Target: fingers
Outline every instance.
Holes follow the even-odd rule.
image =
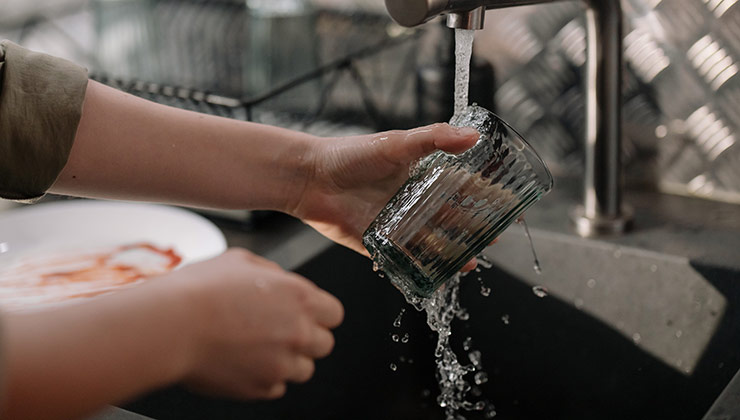
[[[303,345],[297,349],[298,352],[306,356],[316,359],[328,356],[331,352],[335,343],[333,335],[329,330],[320,327],[312,329],[309,340]]]
[[[280,398],[285,395],[287,388],[285,383],[278,383],[269,387],[264,393],[264,399],[276,399]]]
[[[286,378],[287,381],[298,383],[304,383],[308,381],[313,375],[315,371],[315,365],[313,359],[305,356],[298,356],[293,359],[293,366],[290,372]]]
[[[478,139],[479,134],[475,129],[454,127],[444,123],[440,123],[407,131],[392,132],[388,137],[391,141],[386,143],[388,146],[386,154],[386,158],[391,161],[407,163],[427,155],[438,149],[455,154],[463,152],[473,146]]]
[[[344,316],[344,308],[339,300],[327,292],[315,286],[307,299],[306,305],[308,310],[316,322],[321,326],[328,328],[335,328],[341,324]]]
[[[291,358],[287,372],[283,378],[269,385],[262,385],[258,391],[249,390],[244,394],[252,395],[256,394],[258,398],[265,399],[277,399],[283,397],[287,390],[287,386],[286,382],[303,383],[307,382],[313,375],[315,371],[315,364],[311,358],[299,355]]]

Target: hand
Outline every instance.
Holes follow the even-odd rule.
[[[287,382],[306,382],[314,373],[314,359],[327,356],[333,348],[334,340],[329,329],[339,325],[343,317],[343,308],[338,300],[309,281],[295,274],[283,270],[276,264],[243,250],[233,249],[212,260],[187,267],[170,274],[179,282],[185,282],[196,319],[193,341],[194,355],[186,376],[186,383],[199,390],[239,398],[278,398],[284,394]]]
[[[439,149],[451,153],[461,153],[474,145],[478,138],[478,132],[471,128],[457,128],[442,123],[407,131],[394,131],[370,135],[343,138],[327,139],[318,143],[311,158],[313,163],[312,175],[304,190],[298,204],[291,214],[300,218],[325,236],[364,255],[370,256],[361,243],[361,235],[403,183],[408,179],[410,165],[417,160]],[[475,269],[475,259],[464,266],[463,271]]]

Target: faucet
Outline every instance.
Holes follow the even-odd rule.
[[[632,213],[628,207],[622,205],[621,152],[621,117],[622,23],[623,17],[620,0],[582,0],[586,5],[587,57],[584,72],[585,114],[585,154],[584,203],[572,210],[571,215],[577,233],[583,237],[623,233],[631,227]],[[517,6],[550,3],[557,0],[385,0],[386,8],[393,19],[402,26],[413,27],[426,22],[439,15],[446,14],[447,27],[461,29],[483,29],[485,10]]]

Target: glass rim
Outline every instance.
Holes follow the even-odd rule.
[[[480,110],[490,114],[495,120],[513,133],[524,145],[527,152],[534,156],[536,162],[529,162],[531,163],[538,164],[540,168],[544,170],[544,176],[548,182],[547,189],[546,191],[550,191],[553,187],[554,183],[554,178],[543,158],[539,155],[534,147],[513,127],[497,114],[487,109],[476,104],[471,104],[465,108],[465,110],[472,109],[476,111]],[[454,114],[451,120],[455,118],[457,114]]]

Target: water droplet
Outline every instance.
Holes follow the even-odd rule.
[[[469,318],[469,314],[466,310],[462,309],[456,314],[457,316],[457,318],[463,321],[467,321]]]
[[[621,249],[616,249],[613,254],[615,258],[620,258],[622,255],[622,253]]]
[[[408,333],[405,333],[401,339],[401,342],[404,343],[408,343],[410,338]]]
[[[497,414],[497,413],[494,407],[492,406],[490,407],[489,407],[485,413],[485,418],[490,419],[494,418]]]
[[[391,370],[395,372],[397,369],[397,365],[394,363],[390,363],[390,366],[389,366]]]
[[[468,401],[463,401],[460,405],[462,406],[460,407],[467,411],[471,411],[474,409],[474,405],[472,402]]]
[[[476,267],[474,271],[477,273],[481,273],[481,269],[480,267]]]
[[[540,264],[538,260],[535,260],[533,267],[534,271],[539,275],[543,274],[542,273],[542,269]]]
[[[487,382],[488,380],[488,376],[486,372],[480,371],[480,372],[475,373],[474,380],[477,385],[481,385]]]
[[[596,280],[592,278],[587,281],[587,285],[588,287],[593,289],[596,285]]]
[[[491,288],[485,286],[481,286],[480,292],[482,296],[486,297],[490,296],[491,292]]]
[[[467,337],[463,342],[463,348],[465,351],[469,351],[471,349],[472,345],[472,337]]]
[[[584,304],[584,303],[583,299],[579,298],[576,298],[574,302],[574,306],[579,310],[583,308]]]
[[[680,367],[683,365],[683,361],[680,359],[679,358],[676,362],[676,364],[679,368]]]
[[[8,243],[6,242],[0,242],[0,254],[6,253],[8,252],[10,248]]]
[[[408,363],[411,364],[415,363],[414,362],[414,359],[408,359]]]
[[[538,297],[541,298],[548,296],[548,291],[544,286],[538,285],[532,288],[533,293]]]
[[[485,409],[486,405],[487,404],[483,401],[479,401],[474,405],[473,410],[477,411],[481,411]]]
[[[501,318],[502,322],[506,325],[509,325],[510,321],[510,316],[507,314],[503,314]]]
[[[377,261],[373,261],[372,268],[373,271],[376,272],[380,269],[379,265]]]
[[[392,334],[392,336],[391,337],[394,342],[399,342],[400,338],[398,334]]]
[[[493,264],[488,258],[483,255],[479,255],[477,258],[479,265],[480,266],[486,269],[488,269],[492,268]]]
[[[640,343],[641,339],[641,335],[639,333],[635,333],[632,335],[632,339],[636,344]]]
[[[675,333],[675,337],[678,338],[680,338],[681,337],[683,333],[682,330],[677,330]]]
[[[422,397],[426,398],[430,396],[431,395],[431,391],[429,389],[426,389],[422,390]]]
[[[652,266],[651,264],[650,271],[654,273],[657,272],[658,268],[657,265],[653,264]]]
[[[471,362],[474,366],[479,367],[481,364],[481,355],[480,351],[476,350],[469,352],[468,356]]]
[[[381,278],[385,278],[385,274],[381,271],[379,271],[377,272],[379,277]]]
[[[393,326],[397,328],[399,328],[401,325],[401,321],[404,314],[406,310],[405,308],[402,308],[400,312],[395,319],[393,323]]]

